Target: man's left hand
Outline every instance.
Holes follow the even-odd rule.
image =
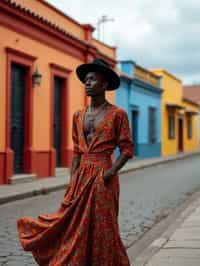
[[[116,174],[116,173],[113,169],[109,169],[105,171],[104,174],[103,178],[105,182],[109,182]]]

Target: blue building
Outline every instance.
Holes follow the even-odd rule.
[[[162,90],[160,87],[160,77],[136,64],[135,61],[120,61],[119,65],[121,82],[120,88],[116,92],[116,104],[121,107],[127,111],[131,127],[133,139],[135,144],[134,151],[135,156],[139,158],[143,158],[156,157],[160,156],[161,152],[161,102]]]

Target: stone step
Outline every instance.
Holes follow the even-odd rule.
[[[16,174],[11,177],[11,184],[18,184],[22,183],[31,182],[37,180],[38,180],[37,175],[33,174]],[[57,168],[56,169],[56,177],[62,177],[69,176],[70,171],[69,168],[61,167]]]
[[[56,177],[59,177],[68,176],[70,172],[69,168],[61,167],[57,168],[56,169]]]
[[[37,176],[34,174],[15,174],[17,175],[13,175],[11,178],[11,184],[18,184],[27,182],[31,182],[37,180]]]

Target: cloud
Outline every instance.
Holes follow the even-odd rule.
[[[200,37],[200,26],[199,28],[200,18],[199,14],[200,6],[200,1],[196,0],[169,0],[157,2],[150,0],[118,0],[117,2],[113,0],[108,1],[106,0],[97,1],[93,0],[75,0],[70,2],[63,0],[58,1],[54,0],[47,1],[55,5],[70,16],[82,23],[90,23],[96,26],[98,18],[104,13],[115,21],[105,23],[101,28],[101,39],[103,34],[104,42],[118,47],[118,59],[130,59],[135,60],[138,64],[148,68],[164,68],[175,75],[180,78],[186,83],[200,83]]]

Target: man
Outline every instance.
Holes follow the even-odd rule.
[[[57,213],[48,215],[40,215],[38,220],[34,220],[30,218],[23,218],[18,221],[19,236],[24,249],[32,251],[35,258],[39,265],[59,266],[63,265],[70,266],[129,266],[130,264],[124,247],[120,238],[118,222],[119,182],[117,173],[119,170],[133,154],[133,145],[131,137],[127,115],[124,110],[113,105],[108,102],[105,97],[106,90],[113,90],[118,88],[120,84],[120,80],[117,74],[111,69],[107,63],[100,59],[94,59],[92,63],[80,65],[76,70],[78,78],[84,83],[87,96],[91,98],[91,105],[81,110],[76,112],[73,117],[73,123],[72,134],[74,145],[74,151],[71,174],[71,180],[60,208]],[[113,163],[110,157],[117,145],[120,149],[120,157]]]

